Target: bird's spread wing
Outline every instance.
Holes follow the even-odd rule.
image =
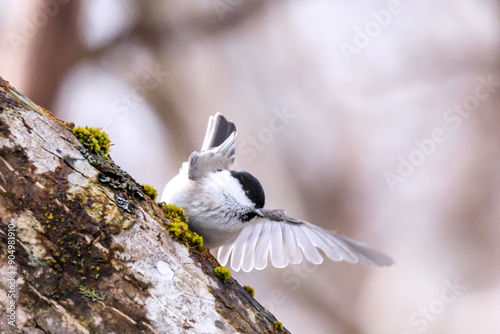
[[[202,147],[201,152],[193,152],[190,156],[188,162],[188,175],[191,180],[196,180],[208,173],[220,170],[231,169],[235,158],[235,146],[236,128],[234,123],[227,121],[225,117],[219,113],[210,117],[204,141]]]
[[[232,268],[236,271],[242,270],[248,272],[254,269],[261,270],[267,266],[269,257],[273,266],[281,269],[289,264],[299,264],[305,259],[315,264],[322,263],[323,257],[319,249],[330,259],[334,261],[344,261],[352,263],[361,263],[369,265],[387,266],[393,264],[393,259],[373,249],[361,242],[342,236],[334,231],[326,230],[307,222],[289,217],[283,210],[264,210],[265,218],[259,218],[249,223],[234,237],[225,245],[221,246],[218,251],[218,259],[223,266],[230,262]]]

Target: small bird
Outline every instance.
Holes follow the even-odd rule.
[[[261,270],[267,266],[269,257],[273,266],[279,268],[300,263],[305,259],[315,264],[323,263],[323,257],[318,248],[332,261],[360,262],[367,265],[388,266],[394,263],[392,259],[360,242],[302,220],[289,217],[284,210],[264,210],[265,195],[262,185],[253,175],[244,171],[235,171],[231,169],[235,159],[235,149],[236,127],[221,114],[210,117],[204,141],[200,152],[193,152],[182,166],[179,172],[165,187],[161,199],[165,203],[174,204],[184,209],[188,218],[189,228],[203,237],[204,245],[209,249],[218,248],[217,258],[224,267],[229,261],[233,270],[249,272],[254,269]]]

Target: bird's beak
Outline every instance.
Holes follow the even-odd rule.
[[[254,213],[263,218],[265,217],[264,213],[262,209],[255,208],[253,211]]]

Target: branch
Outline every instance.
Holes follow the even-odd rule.
[[[232,278],[222,281],[213,271],[219,265],[207,249],[187,246],[174,240],[163,227],[169,224],[164,210],[143,193],[143,188],[123,170],[111,161],[91,152],[76,139],[71,132],[72,124],[60,121],[25,97],[0,77],[0,266],[7,270],[0,283],[0,303],[2,310],[0,332],[20,332],[43,331],[49,333],[102,333],[111,331],[121,333],[278,333],[273,323],[276,319],[256,301]]]

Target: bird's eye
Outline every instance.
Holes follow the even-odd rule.
[[[248,196],[248,198],[251,194],[252,193],[248,190],[245,191],[246,196]]]

